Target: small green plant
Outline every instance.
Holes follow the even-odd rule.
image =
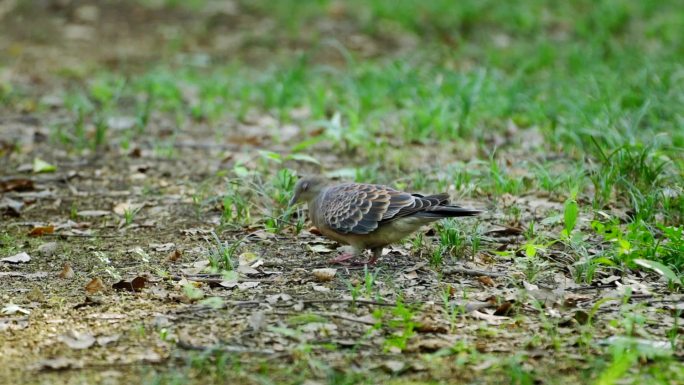
[[[376,279],[379,273],[379,269],[372,273],[368,270],[368,265],[364,265],[364,291],[367,298],[372,298],[373,296]]]
[[[124,210],[124,226],[128,226],[132,224],[135,218],[135,217],[141,209],[140,207],[136,207],[132,208],[128,208]]]
[[[236,254],[239,247],[242,243],[244,239],[236,241],[228,245],[222,242],[221,241],[216,233],[212,232],[212,236],[214,239],[214,246],[211,250],[209,257],[210,266],[216,271],[226,272],[227,271],[234,271],[236,267]]]
[[[516,259],[517,263],[522,264],[522,270],[528,282],[533,283],[539,280],[548,272],[550,265],[548,261],[539,257],[539,252],[548,249],[549,244],[536,243],[537,240],[527,241],[519,250],[524,256],[524,259]]]
[[[656,229],[642,220],[638,220],[623,227],[616,221],[606,222],[592,221],[592,227],[597,234],[602,236],[612,247],[607,250],[607,256],[623,267],[635,268],[639,266],[651,269],[662,275],[672,282],[681,283],[681,279],[675,271],[680,271],[684,266],[684,260],[680,251],[684,249],[684,244],[681,228],[675,227],[660,226],[661,236],[656,237]],[[675,268],[674,272],[670,267]]]
[[[396,348],[402,351],[406,349],[408,341],[415,335],[415,329],[416,325],[413,319],[414,315],[412,310],[404,305],[404,304],[400,297],[391,312],[393,317],[387,324],[390,328],[400,329],[400,331],[392,333],[384,342],[385,349]]]
[[[459,228],[458,222],[452,219],[441,221],[437,228],[437,232],[439,236],[440,246],[440,253],[443,251],[449,254],[460,254],[464,251],[466,242],[465,235],[460,227]]]
[[[289,223],[290,216],[294,208],[288,208],[287,204],[292,195],[292,191],[296,182],[296,177],[294,172],[289,169],[280,169],[276,174],[268,187],[268,194],[275,204],[269,206],[270,213],[265,220],[265,228],[270,231],[277,233],[281,232],[284,227]],[[297,234],[300,232],[303,226],[303,221],[301,218],[295,225]]]
[[[222,205],[221,226],[239,227],[251,223],[251,218],[250,201],[241,189],[237,182],[230,182],[228,186],[228,190],[224,195],[222,199]]]
[[[507,375],[510,380],[510,385],[531,385],[535,384],[535,379],[532,373],[527,369],[523,366],[522,362],[526,360],[521,355],[516,355],[506,360],[503,366]]]

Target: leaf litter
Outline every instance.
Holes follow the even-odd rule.
[[[216,212],[200,207],[205,217],[198,218],[190,189],[221,168],[252,157],[253,146],[278,148],[266,126],[278,127],[279,120],[265,113],[231,137],[231,156],[198,145],[197,137],[212,137],[216,133],[197,123],[190,132],[177,131],[178,157],[166,159],[155,156],[151,148],[144,146],[120,153],[103,150],[96,162],[83,163],[37,142],[26,153],[12,154],[16,172],[27,172],[28,177],[0,177],[0,211],[11,235],[28,241],[19,250],[3,251],[0,275],[2,299],[6,299],[0,319],[0,344],[13,348],[3,353],[4,367],[55,370],[112,367],[150,363],[175,366],[174,357],[183,356],[189,348],[208,351],[214,348],[237,354],[282,354],[271,361],[286,368],[309,351],[334,367],[348,368],[350,361],[359,371],[376,369],[395,375],[428,371],[432,377],[451,381],[451,377],[414,356],[400,354],[437,352],[431,361],[454,353],[449,349],[466,344],[481,352],[506,352],[469,366],[476,374],[515,352],[537,356],[549,365],[578,351],[574,343],[566,343],[558,354],[545,339],[538,348],[530,339],[550,318],[576,332],[576,325],[596,324],[595,337],[602,345],[633,344],[656,350],[665,350],[666,327],[681,311],[681,299],[665,289],[673,274],[648,260],[636,261],[664,278],[660,281],[637,275],[599,275],[598,281],[610,287],[569,285],[563,265],[551,267],[562,273],[533,283],[519,278],[526,272],[513,261],[521,256],[487,262],[482,255],[457,260],[452,266],[435,267],[426,263],[426,256],[402,247],[388,249],[378,268],[360,269],[327,267],[325,254],[336,252],[336,245],[320,237],[318,229],[303,230],[298,238],[290,228],[276,236],[254,236],[250,245],[238,254],[235,274],[227,279],[214,268],[205,244],[216,230],[221,241],[235,242],[253,230],[227,227],[219,230],[203,219]],[[509,194],[502,197],[498,211],[514,206],[522,208],[522,219],[553,218],[538,225],[544,230],[562,222],[562,203],[544,196],[517,197]],[[625,305],[669,310],[655,314],[650,338],[613,339],[612,320],[618,320]],[[525,229],[519,222],[488,227],[485,234],[505,246],[520,247]],[[120,227],[112,222],[144,208],[150,226]],[[104,117],[113,131],[126,131],[136,124],[132,116],[122,115]],[[69,26],[68,37],[88,41],[90,30]],[[359,175],[339,158],[329,167],[344,171],[349,179]],[[328,153],[313,157],[299,155],[289,160],[315,164]],[[151,134],[163,139],[164,121],[150,126]],[[142,182],[159,197],[143,196]],[[85,20],[93,20],[92,11],[78,11]],[[245,163],[238,166],[250,173],[253,167]],[[345,355],[350,348],[362,358]],[[448,359],[470,359],[461,353]],[[188,99],[197,99],[191,90],[185,92]],[[486,217],[485,222],[496,222],[499,218]],[[76,354],[84,349],[98,354]]]

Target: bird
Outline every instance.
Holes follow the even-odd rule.
[[[374,265],[381,256],[384,247],[397,242],[416,231],[424,225],[450,217],[465,217],[479,215],[482,211],[449,204],[449,197],[447,193],[424,195],[400,191],[384,185],[360,183],[335,183],[322,176],[303,176],[295,184],[289,207],[306,202],[310,220],[322,235],[340,243],[350,245],[353,253],[344,253],[330,261],[336,263],[343,263],[348,260],[360,256],[369,248],[372,256],[364,264]]]

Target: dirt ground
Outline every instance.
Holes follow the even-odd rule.
[[[329,262],[340,246],[320,236],[307,222],[298,233],[295,224],[305,212],[297,211],[278,233],[269,231],[255,221],[246,226],[222,226],[225,172],[240,164],[256,173],[242,177],[258,187],[239,191],[252,201],[252,217],[268,216],[276,202],[260,196],[258,184],[274,176],[272,163],[264,162],[258,150],[283,152],[306,135],[295,130],[289,140],[259,131],[264,122],[284,128],[277,120],[256,117],[244,124],[228,122],[231,132],[218,140],[207,122],[192,122],[173,132],[173,157],[161,156],[157,145],[170,139],[172,118],[152,115],[145,139],[124,150],[115,141],[78,153],[53,143],[53,125],[74,119],[59,100],[50,101],[57,91],[82,84],[81,76],[103,68],[137,72],[151,61],[166,60],[154,47],[168,44],[169,36],[188,35],[178,43],[227,57],[239,53],[252,64],[277,51],[296,50],[307,38],[269,42],[279,47],[269,50],[262,45],[211,38],[192,23],[192,17],[230,18],[234,30],[271,28],[259,15],[224,12],[190,17],[182,8],[162,13],[138,5],[127,9],[110,2],[94,11],[75,2],[45,1],[28,10],[12,10],[0,29],[1,75],[24,92],[20,100],[0,106],[0,192],[5,204],[0,223],[0,259],[25,254],[31,259],[0,263],[0,383],[35,383],[185,383],[178,379],[216,383],[483,383],[505,382],[530,383],[578,383],[592,379],[596,361],[609,360],[602,349],[625,324],[648,325],[649,336],[665,342],[673,329],[681,334],[675,311],[683,296],[645,272],[601,273],[592,285],[577,283],[569,274],[574,259],[560,243],[547,247],[542,262],[529,262],[519,251],[517,259],[497,252],[516,251],[525,243],[523,223],[538,223],[563,210],[563,198],[547,194],[470,198],[459,203],[488,210],[482,217],[463,220],[461,226],[481,233],[480,252],[468,248],[439,267],[428,262],[438,235],[433,228],[420,231],[425,246],[410,242],[388,248],[377,266],[333,266]],[[310,153],[329,169],[338,169],[360,160],[321,142]],[[293,159],[281,164],[305,174],[317,169],[309,161]],[[410,49],[412,41],[385,42],[384,54]],[[414,143],[411,155],[429,160],[435,149]],[[237,274],[214,269],[229,255]],[[453,158],[454,143],[439,146],[439,157]],[[536,230],[556,233],[562,225],[546,222]],[[522,208],[515,223],[506,212],[511,206]],[[42,158],[57,168],[50,172],[34,161]],[[362,55],[375,56],[382,50],[374,48]],[[683,359],[680,342],[674,355]],[[322,62],[339,60],[323,55]]]

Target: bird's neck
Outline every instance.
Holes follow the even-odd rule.
[[[319,220],[317,219],[319,219],[317,215],[317,210],[314,209],[317,203],[317,199],[312,199],[314,200],[309,201],[307,205],[308,209],[308,213],[310,221],[316,226],[318,226]]]

